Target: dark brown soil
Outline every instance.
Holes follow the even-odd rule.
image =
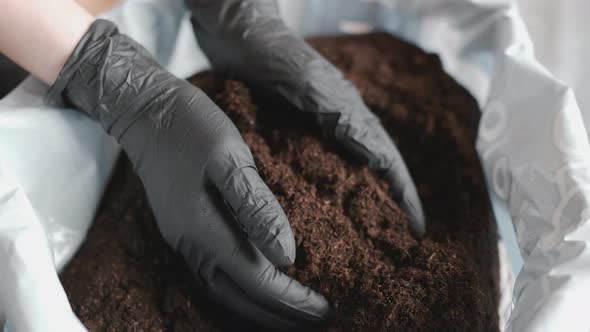
[[[366,102],[380,117],[402,152],[417,184],[429,221],[428,235],[420,242],[410,235],[406,217],[389,196],[387,187],[360,164],[342,161],[348,158],[312,126],[308,117],[277,101],[251,91],[241,82],[220,79],[212,74],[198,74],[191,81],[207,92],[234,121],[252,150],[260,173],[281,202],[294,230],[298,246],[296,264],[287,271],[302,282],[323,293],[336,307],[336,319],[328,331],[497,331],[497,264],[496,235],[484,183],[474,146],[479,110],[473,98],[442,70],[438,57],[427,54],[408,44],[384,34],[372,34],[358,37],[326,37],[311,39],[312,45],[337,66],[355,83]],[[192,284],[189,270],[166,246],[159,235],[138,179],[132,173],[128,161],[124,160],[118,166],[95,223],[83,248],[63,274],[62,279],[75,312],[91,331],[193,331],[248,330],[246,325],[228,323],[228,314],[211,307]]]

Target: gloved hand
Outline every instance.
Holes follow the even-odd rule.
[[[273,266],[292,264],[295,258],[295,243],[289,223],[277,200],[259,176],[250,151],[235,127],[222,111],[201,91],[184,80],[178,79],[164,69],[138,44],[125,35],[119,34],[114,25],[108,21],[97,20],[82,39],[60,73],[50,91],[49,98],[58,95],[68,103],[99,121],[107,132],[116,138],[129,157],[142,181],[160,229],[167,242],[184,256],[198,281],[219,301],[248,318],[278,330],[323,322],[329,315],[329,305],[323,297],[280,272]]]
[[[367,162],[370,168],[382,174],[390,184],[395,198],[410,216],[412,230],[419,236],[425,232],[425,222],[422,207],[414,184],[398,150],[376,116],[369,110],[352,84],[343,78],[342,74],[319,54],[287,28],[280,16],[275,0],[185,0],[193,16],[193,27],[199,43],[217,71],[223,71],[229,76],[234,75],[250,84],[280,96],[300,110],[313,113],[322,129],[355,155]]]

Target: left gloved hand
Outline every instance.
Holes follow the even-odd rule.
[[[322,129],[355,155],[367,162],[370,168],[382,174],[391,185],[395,198],[410,217],[412,231],[421,236],[425,231],[425,222],[422,207],[414,184],[400,153],[378,119],[366,106],[352,83],[346,80],[338,70],[285,26],[280,16],[275,0],[186,0],[193,17],[193,25],[199,44],[211,61],[215,69],[237,77],[264,90],[279,95],[300,110],[313,113]]]
[[[160,230],[167,243],[184,257],[199,284],[206,290],[212,299],[247,318],[275,331],[291,330],[300,331],[323,324],[331,318],[331,308],[324,297],[280,272],[274,265],[291,265],[295,258],[295,242],[287,218],[273,194],[259,176],[250,151],[232,122],[203,92],[185,80],[177,78],[157,63],[142,46],[127,36],[118,32],[114,24],[104,20],[98,20],[93,23],[63,67],[49,93],[49,100],[62,100],[98,121],[109,134],[117,139],[141,180]]]

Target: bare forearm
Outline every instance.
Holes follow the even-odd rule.
[[[15,62],[48,84],[52,84],[65,62],[71,54],[79,41],[94,20],[93,16],[73,0],[0,0],[0,51]]]

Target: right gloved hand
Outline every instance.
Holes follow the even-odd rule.
[[[59,95],[68,103],[98,120],[109,133],[117,139],[131,160],[142,181],[160,229],[167,242],[184,256],[199,282],[219,301],[248,318],[276,330],[295,328],[321,323],[329,317],[330,306],[322,296],[278,271],[273,264],[284,265],[293,263],[295,256],[295,243],[289,223],[277,200],[259,176],[250,151],[229,119],[203,92],[186,82],[175,77],[156,63],[143,47],[118,32],[112,23],[98,19],[83,37],[51,88],[49,97]]]
[[[414,183],[401,154],[376,115],[366,106],[353,84],[344,78],[341,72],[288,28],[281,18],[276,0],[184,0],[192,14],[193,28],[201,48],[205,52],[215,69],[230,77],[234,76],[261,90],[282,98],[300,111],[313,114],[319,127],[342,147],[385,178],[389,184],[394,198],[408,214],[411,230],[420,237],[426,232],[426,222],[421,203]]]

